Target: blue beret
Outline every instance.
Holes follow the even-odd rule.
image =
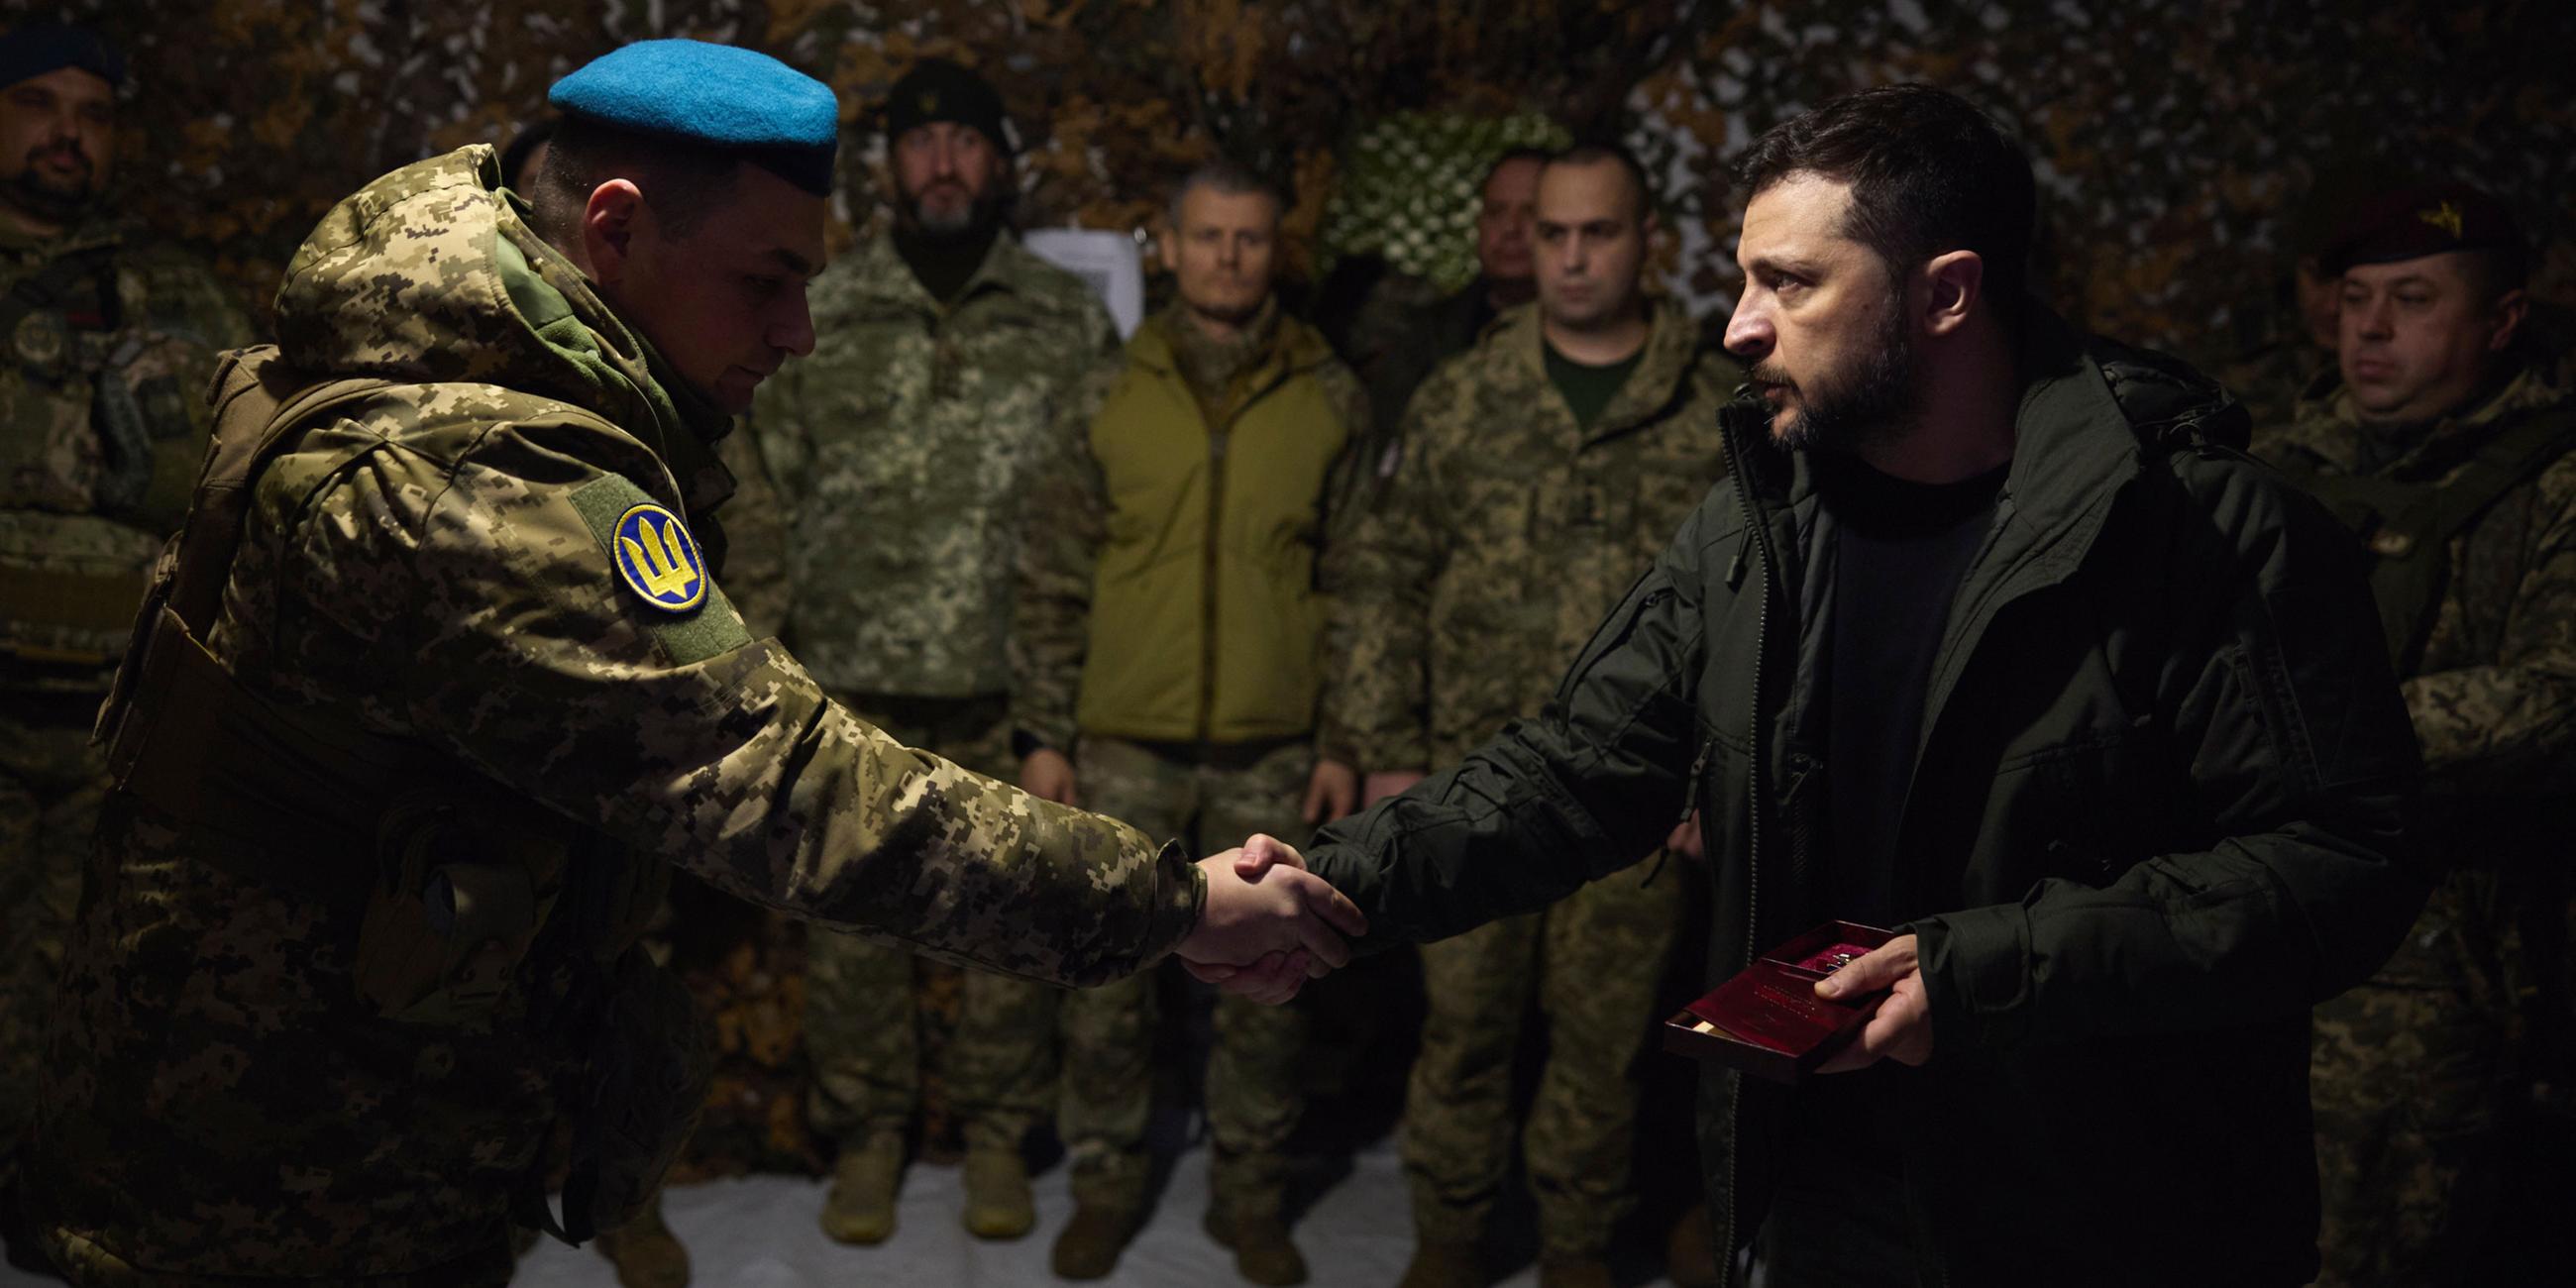
[[[16,26],[0,39],[0,87],[5,87],[67,67],[75,67],[98,76],[112,87],[121,87],[125,74],[125,62],[120,53],[94,32],[84,27],[60,23],[27,23]]]
[[[562,112],[619,128],[674,137],[721,150],[735,151],[815,194],[829,194],[838,135],[838,104],[831,88],[763,53],[682,38],[638,42],[603,55],[554,83],[548,101]]]

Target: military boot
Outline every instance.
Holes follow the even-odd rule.
[[[1487,1277],[1477,1243],[1470,1241],[1420,1239],[1398,1288],[1485,1288]]]
[[[978,1238],[1002,1240],[1023,1237],[1033,1227],[1035,1216],[1030,1187],[1024,1161],[1016,1148],[970,1148],[964,1160],[963,1175],[966,1199],[963,1224]]]
[[[857,1146],[845,1148],[836,1162],[833,1182],[821,1215],[820,1225],[829,1238],[844,1244],[877,1244],[889,1237],[895,1228],[894,1202],[904,1159],[903,1137],[897,1131],[878,1131]]]
[[[1549,1253],[1541,1256],[1539,1267],[1539,1288],[1615,1288],[1607,1260],[1596,1254],[1574,1255]]]
[[[1211,1202],[1203,1226],[1214,1241],[1234,1252],[1238,1273],[1249,1282],[1274,1288],[1304,1283],[1308,1276],[1307,1264],[1291,1240],[1279,1201],[1274,1196],[1265,1201]]]
[[[691,1278],[689,1254],[664,1221],[660,1197],[657,1193],[645,1210],[620,1229],[602,1232],[595,1243],[599,1251],[612,1262],[621,1288],[687,1288]]]
[[[1105,1278],[1115,1267],[1124,1248],[1141,1226],[1141,1212],[1136,1209],[1078,1202],[1074,1215],[1053,1246],[1050,1258],[1051,1270],[1062,1279],[1085,1281]]]

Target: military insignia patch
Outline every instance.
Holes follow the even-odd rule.
[[[2432,209],[2417,212],[2417,218],[2427,225],[2446,232],[2455,240],[2464,237],[2464,215],[2456,202],[2444,201]]]
[[[692,610],[704,601],[708,583],[701,552],[679,517],[657,504],[645,503],[627,508],[614,527],[613,558],[622,579],[629,589],[656,608],[675,613]]]

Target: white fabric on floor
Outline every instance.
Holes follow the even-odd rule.
[[[896,1235],[873,1249],[843,1247],[826,1240],[817,1223],[826,1183],[775,1174],[675,1188],[666,1195],[666,1216],[692,1253],[696,1288],[911,1288],[916,1285],[997,1288],[1063,1283],[1048,1272],[1048,1250],[1073,1210],[1062,1165],[1034,1178],[1039,1224],[1029,1236],[1007,1244],[976,1240],[961,1228],[962,1184],[958,1168],[915,1163],[905,1171]],[[1409,1204],[1392,1142],[1382,1142],[1355,1156],[1351,1173],[1325,1191],[1293,1230],[1317,1288],[1394,1288],[1413,1247]],[[1125,1253],[1106,1288],[1224,1288],[1245,1283],[1234,1272],[1231,1254],[1213,1244],[1200,1227],[1207,1194],[1207,1151],[1202,1146],[1182,1154],[1148,1224]],[[570,1249],[549,1241],[523,1263],[519,1288],[616,1288],[609,1263],[590,1249]],[[1527,1265],[1500,1283],[1507,1288],[1535,1288],[1536,1268]]]
[[[1061,1283],[1047,1269],[1049,1247],[1073,1209],[1061,1164],[1034,1180],[1039,1222],[1030,1236],[1008,1244],[976,1240],[961,1228],[962,1182],[957,1168],[915,1163],[905,1173],[896,1235],[878,1248],[847,1248],[828,1241],[817,1226],[826,1183],[798,1176],[766,1175],[677,1187],[666,1194],[666,1216],[692,1253],[695,1288],[1010,1288]],[[1383,1140],[1354,1157],[1350,1174],[1335,1183],[1300,1217],[1294,1233],[1318,1288],[1394,1288],[1412,1247],[1409,1205],[1392,1142]],[[1223,1288],[1239,1284],[1229,1253],[1211,1243],[1200,1227],[1207,1191],[1207,1151],[1199,1146],[1182,1154],[1147,1226],[1130,1246],[1105,1288]],[[517,1288],[616,1288],[610,1264],[592,1249],[570,1249],[548,1239],[523,1262]],[[0,1265],[0,1288],[39,1288],[51,1282]],[[1536,1288],[1536,1267],[1527,1265],[1499,1283],[1505,1288]],[[1648,1288],[1668,1288],[1669,1280],[1656,1279]]]

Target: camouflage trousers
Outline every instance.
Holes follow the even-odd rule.
[[[2459,1281],[2497,1207],[2502,1143],[2497,1135],[2517,1022],[2512,981],[2518,972],[2518,936],[2494,871],[2463,870],[2445,880],[2391,960],[2372,979],[2315,1009],[2311,1083],[2320,1169],[2322,1288],[2370,1288],[2377,1285],[2427,1286]]]
[[[84,870],[92,852],[100,807],[108,784],[102,755],[88,741],[97,695],[7,694],[8,715],[0,715],[0,1195],[15,1177],[18,1152],[36,1094],[42,1036],[61,974],[66,938],[77,907]]]
[[[870,939],[815,928],[808,938],[805,1029],[813,1080],[807,1108],[816,1132],[853,1143],[876,1131],[904,1129],[922,1094],[914,954]],[[971,968],[965,971],[957,1032],[941,1069],[969,1148],[1015,1148],[1047,1111],[1057,989]],[[931,699],[839,694],[843,703],[906,745],[929,750],[978,773],[1017,781],[1009,751],[1007,701],[1001,698]]]
[[[1293,742],[1240,760],[1189,757],[1122,740],[1085,736],[1076,754],[1078,790],[1083,807],[1127,822],[1154,837],[1179,837],[1199,856],[1235,847],[1256,831],[1302,843],[1308,831],[1299,811],[1314,761],[1310,745]],[[1107,986],[1065,994],[1061,1007],[1062,1073],[1058,1127],[1069,1154],[1074,1197],[1083,1204],[1130,1211],[1142,1205],[1149,1167],[1143,1142],[1151,1108],[1157,973],[1149,971]],[[1204,1082],[1213,1157],[1212,1188],[1216,1203],[1275,1207],[1285,1183],[1286,1146],[1303,1109],[1304,1095],[1294,1073],[1308,1030],[1302,1003],[1270,1008],[1222,993],[1215,1007],[1215,1039]]]
[[[1512,1136],[1513,1073],[1525,1010],[1534,998],[1547,1025],[1547,1053],[1523,1142],[1524,1162],[1539,1210],[1542,1247],[1554,1255],[1596,1255],[1607,1249],[1614,1224],[1634,1205],[1632,1166],[1641,1058],[1655,1029],[1658,983],[1687,913],[1678,880],[1669,875],[1646,878],[1660,860],[1590,883],[1546,910],[1493,923],[1421,949],[1427,1010],[1419,1054],[1409,1079],[1400,1150],[1411,1188],[1418,1238],[1467,1242],[1481,1237],[1507,1173]]]

